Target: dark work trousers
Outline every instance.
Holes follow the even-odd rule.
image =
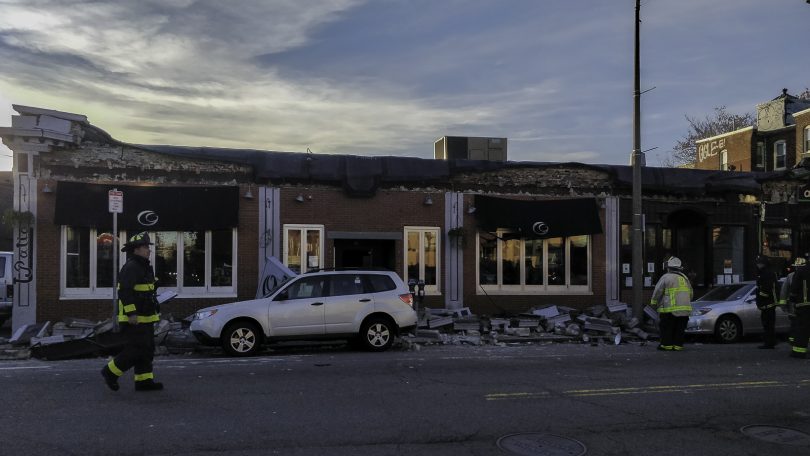
[[[669,313],[662,313],[660,316],[659,326],[660,332],[660,345],[666,349],[679,350],[683,348],[685,336],[685,331],[689,318],[688,316],[677,317]]]
[[[124,324],[121,325],[121,331],[127,340],[124,348],[114,359],[115,366],[123,372],[124,372],[134,367],[134,374],[136,375],[152,373],[152,366],[154,355],[154,323],[143,323],[138,325]]]
[[[793,345],[793,352],[806,353],[809,340],[810,342],[810,306],[796,307],[796,314],[795,318],[796,326],[796,330],[795,339]]]
[[[776,345],[775,327],[776,317],[776,307],[771,307],[766,309],[761,309],[761,320],[764,332],[763,337],[763,345],[772,346]]]

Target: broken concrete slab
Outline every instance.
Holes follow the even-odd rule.
[[[648,305],[644,307],[644,314],[646,315],[654,321],[657,322],[659,321],[659,315],[657,311]]]
[[[444,317],[440,317],[432,318],[428,320],[428,328],[434,328],[448,325],[453,324],[454,320],[451,316],[446,316]]]
[[[18,328],[14,333],[9,341],[10,344],[15,345],[26,345],[30,343],[31,338],[36,336],[44,326],[46,323],[41,323],[37,324],[32,324],[24,325]]]
[[[561,313],[556,305],[552,305],[547,307],[535,309],[530,312],[534,315],[541,316],[546,318],[555,317]]]

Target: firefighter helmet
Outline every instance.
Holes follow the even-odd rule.
[[[665,263],[666,268],[671,269],[681,269],[682,267],[682,263],[681,261],[678,257],[672,256]]]
[[[124,245],[121,250],[122,252],[133,251],[137,247],[145,245],[152,245],[151,240],[147,232],[140,232],[130,237],[128,241]]]

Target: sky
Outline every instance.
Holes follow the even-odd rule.
[[[300,152],[433,157],[433,142],[441,136],[507,137],[509,161],[572,161],[595,164],[628,164],[632,149],[634,0],[0,0],[0,126],[11,125],[12,103],[87,115],[89,122],[127,143],[228,147]],[[720,105],[735,113],[755,112],[755,106],[779,95],[784,87],[796,96],[810,87],[810,60],[807,56],[810,5],[803,0],[643,0],[641,8],[641,90],[641,136],[648,165],[659,166],[690,127],[684,116],[705,117]],[[0,170],[11,170],[10,151],[0,144]]]

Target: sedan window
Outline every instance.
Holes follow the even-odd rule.
[[[696,301],[735,301],[743,298],[751,289],[754,286],[750,284],[736,284],[732,285],[725,285],[714,288]]]

